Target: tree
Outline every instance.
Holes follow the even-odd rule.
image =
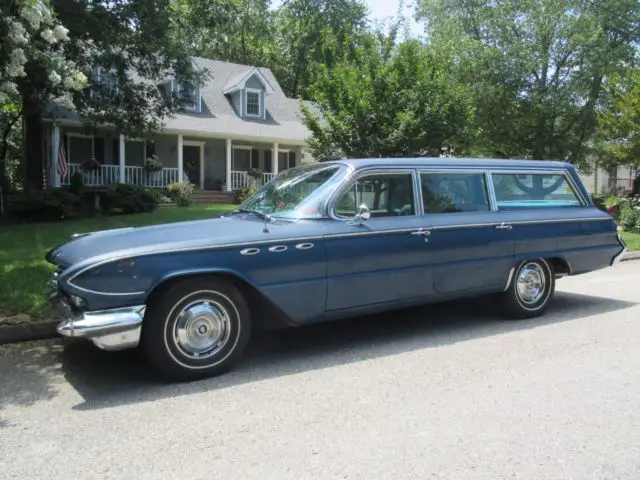
[[[215,2],[204,0],[172,0],[171,5],[171,17],[174,24],[173,34],[178,42],[184,42],[193,55],[224,61],[251,65],[266,66],[273,62],[274,48],[273,13],[269,10],[270,0],[219,0]]]
[[[132,136],[143,136],[160,128],[165,120],[184,104],[184,100],[174,92],[169,103],[157,85],[171,73],[182,83],[195,83],[207,73],[193,66],[185,46],[173,39],[170,0],[50,0],[53,14],[69,30],[65,32],[69,39],[59,53],[62,58],[92,80],[93,88],[73,92],[70,105],[62,105],[58,102],[50,103],[48,94],[43,96],[52,80],[67,83],[67,76],[51,77],[48,64],[39,57],[28,58],[24,65],[25,74],[17,82],[24,123],[24,136],[25,180],[29,187],[37,189],[43,188],[42,118],[46,114],[56,115],[60,108],[73,107],[89,131],[99,127]]]
[[[499,2],[488,0],[420,0],[418,18],[426,21],[429,40],[440,48],[450,52],[454,58],[460,81],[472,84],[476,100],[478,143],[476,152],[501,157],[515,157],[571,160],[577,164],[583,162],[588,151],[587,146],[595,133],[597,109],[601,103],[603,81],[620,70],[635,54],[632,43],[638,39],[640,13],[637,0],[507,0]]]
[[[640,68],[635,67],[623,75],[616,75],[611,77],[605,86],[607,106],[598,113],[598,128],[602,142],[604,163],[611,165],[619,165],[640,166]]]
[[[367,8],[361,0],[284,0],[275,17],[275,49],[277,54],[274,58],[273,69],[284,91],[291,97],[313,98],[309,87],[318,73],[323,67],[331,69],[336,64],[346,58],[352,58],[359,38],[367,32]]]
[[[308,145],[316,158],[324,160],[340,157],[390,157],[420,155],[438,155],[445,147],[457,147],[463,149],[467,139],[466,127],[472,114],[467,87],[451,81],[447,67],[449,60],[414,39],[395,45],[395,29],[390,34],[369,35],[369,40],[359,47],[355,62],[339,64],[332,70],[324,65],[311,89],[320,111],[318,115],[307,107],[303,108],[304,121],[313,134]]]
[[[86,76],[71,62],[65,57],[64,48],[69,40],[67,29],[56,19],[48,0],[13,0],[0,4],[0,11],[2,18],[0,25],[0,123],[1,127],[0,150],[0,189],[4,194],[7,190],[6,164],[12,133],[21,120],[25,101],[30,104],[43,104],[53,99],[68,103],[72,92],[82,89],[86,82]],[[24,86],[32,80],[27,74],[36,74],[39,79],[39,89],[26,91]]]

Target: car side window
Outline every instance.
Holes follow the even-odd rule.
[[[335,204],[334,210],[337,216],[350,218],[356,214],[360,205],[365,204],[370,210],[372,218],[379,217],[402,216],[415,214],[414,192],[412,174],[408,173],[379,173],[362,176],[346,191],[342,195]]]
[[[424,212],[427,214],[488,211],[491,209],[487,191],[486,178],[483,173],[456,173],[424,172],[420,174]]]
[[[579,198],[563,174],[558,173],[546,174],[494,173],[492,175],[498,209],[502,210],[541,207],[564,207],[581,205]]]

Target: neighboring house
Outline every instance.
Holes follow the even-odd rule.
[[[594,194],[605,194],[614,193],[618,194],[624,191],[629,191],[633,189],[633,184],[637,174],[637,170],[635,167],[623,166],[614,167],[605,169],[605,168],[598,166],[594,163],[591,168],[590,174],[578,169],[578,172],[588,191]]]
[[[311,134],[301,121],[300,101],[287,98],[270,69],[229,63],[201,58],[193,58],[197,66],[209,70],[209,77],[201,87],[191,88],[178,85],[172,77],[157,85],[168,94],[176,89],[193,100],[184,110],[166,121],[163,130],[152,137],[143,140],[105,133],[87,136],[83,133],[81,121],[73,111],[67,110],[47,121],[44,141],[48,168],[47,172],[49,183],[55,186],[68,185],[74,172],[82,172],[86,185],[98,186],[114,183],[125,183],[164,188],[171,182],[190,181],[203,190],[219,190],[232,191],[249,183],[248,170],[255,168],[262,172],[261,184],[268,181],[278,172],[313,160],[304,153],[305,141]],[[151,172],[144,169],[145,159],[156,154],[163,167],[161,171]],[[61,174],[58,162],[60,141],[62,141],[67,164],[67,175]],[[83,173],[82,164],[93,158],[100,164],[97,169]],[[95,80],[111,87],[112,80],[107,74],[97,75]]]

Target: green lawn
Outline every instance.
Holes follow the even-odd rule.
[[[105,217],[55,223],[38,223],[0,226],[0,314],[5,315],[20,313],[26,313],[36,317],[46,316],[51,312],[46,297],[47,292],[46,283],[52,272],[51,266],[44,260],[44,256],[49,249],[68,240],[73,233],[77,233],[114,228],[149,225],[187,220],[193,220],[211,218],[233,209],[234,205],[197,205],[186,208],[178,207],[162,207],[151,213]]]
[[[627,232],[622,232],[622,236],[623,240],[627,245],[628,251],[640,251],[640,234],[631,233]]]

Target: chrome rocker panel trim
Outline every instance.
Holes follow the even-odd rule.
[[[612,258],[611,266],[614,266],[621,262],[624,256],[627,251],[627,246],[623,240],[621,234],[619,233],[617,234],[618,240],[618,241],[622,247],[623,247],[621,252]]]
[[[64,319],[57,327],[57,332],[63,336],[89,339],[99,348],[106,351],[118,351],[137,347],[140,340],[142,324],[144,316],[145,306],[138,306],[90,312],[84,312],[80,317]]]

